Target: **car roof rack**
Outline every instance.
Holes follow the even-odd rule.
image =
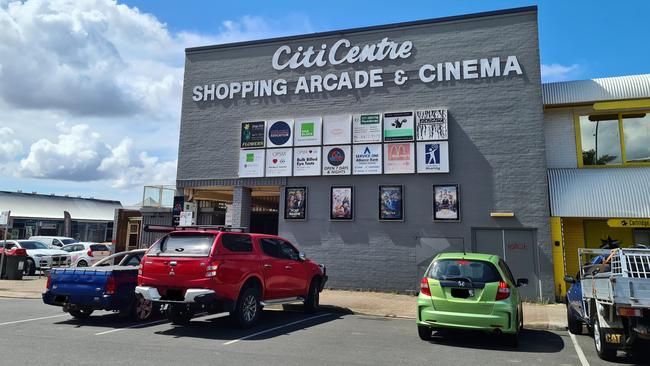
[[[247,227],[237,227],[222,225],[204,225],[182,226],[175,226],[153,225],[144,225],[144,232],[160,232],[167,233],[177,231],[186,231],[207,230],[227,232],[239,232],[241,233],[246,232]]]

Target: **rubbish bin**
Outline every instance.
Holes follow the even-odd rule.
[[[22,280],[24,269],[25,263],[27,256],[26,250],[21,248],[15,248],[8,251],[4,251],[4,260],[2,261],[2,265],[0,277],[9,280]]]

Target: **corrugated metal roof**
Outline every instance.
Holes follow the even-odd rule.
[[[115,208],[122,208],[120,201],[113,201],[93,199],[56,196],[13,192],[0,191],[0,209],[5,210],[11,210],[11,217],[35,218],[63,219],[65,210],[69,212],[73,220],[114,221]]]
[[[650,168],[614,168],[592,169],[549,169],[548,173],[551,216],[565,217],[629,218],[650,218]]]
[[[543,98],[544,106],[589,103],[600,101],[621,100],[631,99],[650,98],[650,74],[643,74],[639,75],[635,75],[584,80],[548,83],[542,84]]]

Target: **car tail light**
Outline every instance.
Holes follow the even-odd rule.
[[[427,277],[423,277],[421,281],[420,288],[420,293],[427,296],[431,296],[431,294]]]
[[[216,277],[217,273],[217,270],[220,263],[219,261],[212,261],[207,267],[205,276],[208,277]]]
[[[625,308],[621,307],[623,308],[618,308],[617,311],[618,315],[622,316],[633,317],[641,317],[642,313],[641,309],[629,308]]]
[[[93,253],[91,249],[90,248],[87,252],[87,254],[89,257],[93,257]]]
[[[114,277],[108,277],[106,284],[105,293],[108,294],[115,294],[116,288],[116,283]]]
[[[46,289],[51,289],[51,273],[49,273],[47,277],[46,285]]]
[[[138,275],[142,275],[143,273],[143,267],[142,263],[140,263],[138,269]]]
[[[506,282],[500,281],[499,283],[497,292],[496,297],[496,301],[507,299],[510,295],[510,290],[509,286]]]

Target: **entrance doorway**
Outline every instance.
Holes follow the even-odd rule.
[[[523,229],[473,229],[473,251],[483,253],[499,255],[507,263],[516,279],[521,278],[527,278],[529,282],[528,286],[519,287],[520,296],[524,299],[540,299],[539,276],[535,240],[536,231]]]
[[[260,187],[260,188],[252,190],[252,202],[250,224],[250,232],[277,235],[278,233],[279,209],[279,187]]]

